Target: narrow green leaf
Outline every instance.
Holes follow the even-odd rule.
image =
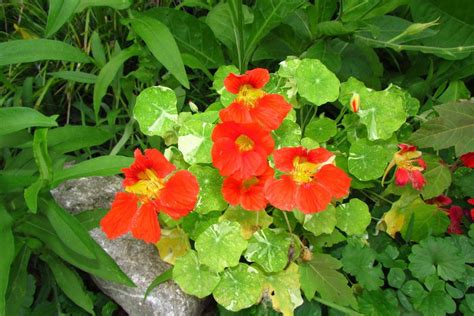
[[[48,133],[48,149],[56,154],[62,154],[86,148],[94,146],[100,145],[109,140],[115,135],[105,128],[93,126],[75,126],[70,125],[52,129],[50,129]]]
[[[30,219],[17,227],[18,231],[28,236],[33,236],[41,241],[56,254],[66,261],[84,271],[102,278],[102,279],[114,282],[128,286],[136,286],[128,277],[118,266],[112,258],[90,237],[82,240],[87,243],[93,251],[96,260],[89,259],[76,253],[73,245],[66,245],[54,232],[53,228],[46,218],[38,214],[29,218]]]
[[[100,226],[100,220],[107,214],[108,210],[102,209],[93,209],[95,210],[84,211],[79,213],[73,216],[81,223],[81,225],[88,231],[89,231]]]
[[[24,198],[28,208],[32,213],[36,213],[37,211],[38,199],[38,195],[40,191],[45,184],[44,180],[40,178],[39,178],[27,188],[24,191]]]
[[[61,240],[68,245],[72,245],[73,249],[79,254],[90,259],[96,259],[93,251],[89,245],[88,241],[90,237],[85,229],[80,225],[79,221],[52,201],[41,200],[40,203],[41,210],[45,213],[49,221],[53,227],[56,233]]]
[[[105,66],[107,62],[105,52],[104,46],[102,45],[98,31],[94,31],[91,37],[90,43],[91,47],[92,56],[93,56],[96,62],[100,67],[101,68]]]
[[[132,0],[81,0],[79,6],[76,8],[76,12],[80,12],[87,8],[92,7],[106,6],[112,8],[112,9],[121,10],[129,8],[132,3]]]
[[[185,54],[189,54],[196,58],[206,68],[216,68],[224,64],[224,59],[221,48],[209,26],[196,17],[183,11],[177,10],[173,8],[159,7],[146,11],[145,15],[158,19],[167,26],[174,37],[181,53]]]
[[[41,258],[43,260],[47,263],[53,273],[55,279],[58,285],[65,294],[76,304],[82,308],[90,314],[95,314],[93,309],[94,305],[91,298],[85,289],[83,282],[80,276],[72,269],[66,266],[58,257],[50,255],[42,255]]]
[[[172,279],[173,273],[173,267],[171,267],[156,277],[148,287],[145,292],[144,297],[143,299],[146,300],[146,299],[152,290],[161,284],[167,281]]]
[[[79,163],[69,168],[56,171],[53,180],[52,187],[55,187],[64,181],[71,179],[74,179],[82,177],[95,176],[107,176],[119,174],[121,169],[129,166],[133,162],[133,158],[121,156],[103,156],[94,158]]]
[[[109,61],[100,71],[94,88],[93,99],[93,104],[94,112],[97,119],[98,115],[103,97],[106,95],[108,86],[111,84],[121,66],[123,65],[125,61],[134,56],[138,55],[140,52],[139,48],[132,46],[128,48],[121,51],[116,55],[112,58]]]
[[[80,63],[88,63],[91,61],[88,56],[84,54],[84,52],[77,48],[63,42],[59,41],[43,39],[30,39],[26,40],[16,40],[0,43],[0,66],[14,64],[33,62],[45,60],[59,60]]]
[[[0,316],[6,316],[6,293],[9,281],[9,277],[10,273],[11,265],[14,259],[15,254],[15,250],[14,237],[11,228],[13,222],[11,217],[7,211],[1,203],[0,206],[0,242],[2,249],[2,258],[0,261]]]
[[[6,309],[5,316],[15,315],[19,315],[26,297],[28,294],[28,271],[27,271],[29,260],[30,262],[31,250],[24,244],[18,252],[11,266],[11,270],[10,275],[8,291],[6,302]]]
[[[55,72],[49,73],[51,76],[69,81],[70,81],[89,84],[93,84],[97,81],[97,77],[96,75],[84,72],[76,71],[57,71],[59,72]]]
[[[33,142],[33,153],[36,164],[39,170],[41,180],[47,182],[45,183],[49,183],[53,180],[52,162],[48,152],[47,138],[48,128],[41,128],[35,130]]]
[[[21,107],[11,107],[9,108],[0,108],[0,120],[2,123],[0,127],[0,135],[4,135],[32,127],[52,127],[57,126],[56,120],[56,116],[49,117],[45,116],[41,113],[31,108]]]
[[[156,19],[143,15],[131,20],[132,29],[142,38],[155,58],[168,69],[183,86],[189,89],[189,83],[179,49],[174,38],[168,28],[163,23]]]
[[[80,0],[49,0],[49,6],[48,17],[46,26],[45,31],[45,37],[47,38],[51,36],[61,28],[69,19],[74,13],[76,9],[80,2]]]

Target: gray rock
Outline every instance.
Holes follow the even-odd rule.
[[[143,302],[143,296],[150,283],[160,274],[168,269],[169,265],[161,260],[154,246],[135,239],[129,235],[110,241],[100,229],[96,228],[90,231],[90,234],[96,241],[110,255],[138,287],[132,288],[121,285],[92,276],[99,288],[121,306],[131,316],[163,315],[170,316],[177,316],[200,315],[204,307],[204,301],[183,293],[179,287],[172,281],[166,282],[155,288]],[[52,191],[53,196],[60,205],[73,213],[98,208],[109,208],[116,192],[121,190],[121,177],[90,177],[67,181]]]

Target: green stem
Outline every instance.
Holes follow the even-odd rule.
[[[291,235],[292,233],[292,231],[291,226],[286,213],[285,211],[282,211],[284,217],[289,231]]]
[[[349,315],[359,316],[363,316],[364,315],[353,310],[339,305],[329,301],[323,299],[318,297],[314,297],[314,300],[320,303],[332,308],[340,311]]]

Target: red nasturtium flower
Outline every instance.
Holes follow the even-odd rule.
[[[274,130],[278,128],[288,113],[291,109],[291,105],[280,95],[276,94],[268,94],[261,89],[268,82],[270,78],[268,70],[260,68],[248,71],[243,75],[229,74],[224,81],[224,85],[228,91],[236,95],[235,100],[226,108],[220,111],[219,115],[222,121],[226,122],[230,121],[240,123],[256,123],[266,130]]]
[[[268,166],[265,172],[259,176],[254,176],[244,179],[232,176],[228,177],[223,181],[222,192],[224,198],[230,205],[240,205],[244,210],[255,211],[265,209],[268,203],[266,199],[264,190],[265,184],[269,179],[273,178],[274,170]]]
[[[471,208],[470,212],[471,220],[473,220],[474,222],[474,208]],[[471,198],[467,200],[468,203],[474,206],[474,198]]]
[[[351,180],[344,171],[336,167],[333,163],[335,158],[333,154],[324,148],[309,150],[303,147],[290,147],[277,150],[274,153],[275,167],[285,173],[278,179],[272,179],[268,180],[265,186],[265,195],[270,204],[282,210],[289,211],[296,209],[308,214],[318,212],[325,210],[333,198],[342,198],[348,194]]]
[[[263,174],[267,168],[267,157],[273,151],[274,145],[274,141],[269,132],[263,130],[256,124],[241,124],[233,122],[224,122],[216,126],[213,131],[212,136],[213,145],[212,150],[212,157],[213,165],[219,170],[221,175],[226,176],[234,176],[238,178],[243,179]]]
[[[474,152],[470,152],[461,156],[460,159],[466,167],[470,168],[474,168]]]
[[[448,233],[453,234],[462,234],[463,232],[462,228],[461,227],[461,221],[463,217],[463,210],[460,206],[454,205],[450,207],[448,211],[448,215],[450,219],[450,224],[448,228]]]
[[[157,243],[160,238],[160,228],[157,216],[158,211],[163,211],[172,218],[177,219],[188,214],[196,204],[199,191],[199,186],[195,176],[188,171],[183,170],[175,172],[176,167],[172,164],[156,149],[147,149],[144,156],[138,148],[134,154],[135,160],[131,166],[122,170],[126,177],[123,183],[125,191],[116,194],[115,199],[110,210],[101,221],[101,227],[109,239],[113,239],[131,231],[134,237],[149,243]]]
[[[422,153],[416,150],[416,146],[404,144],[399,144],[400,150],[396,153],[388,166],[382,179],[382,185],[386,176],[391,169],[396,165],[395,178],[395,183],[399,186],[404,186],[410,182],[414,189],[421,190],[426,182],[424,177],[421,172],[426,169],[426,165],[424,161],[421,157]]]

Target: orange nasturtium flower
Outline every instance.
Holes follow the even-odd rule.
[[[226,122],[230,121],[240,123],[256,123],[266,130],[274,130],[278,128],[292,107],[281,95],[275,94],[268,94],[261,89],[268,82],[270,78],[268,70],[261,68],[257,68],[246,72],[244,75],[229,74],[224,81],[224,85],[228,91],[236,95],[235,100],[226,108],[220,111],[219,115],[222,121]]]
[[[234,176],[238,178],[243,179],[253,176],[258,176],[264,173],[267,168],[267,157],[273,151],[274,145],[274,141],[269,132],[263,130],[256,124],[240,124],[233,122],[224,122],[216,126],[213,131],[212,136],[213,145],[212,150],[212,161],[214,166],[219,170],[221,175],[226,176]]]
[[[319,212],[325,210],[333,198],[339,199],[345,197],[349,192],[351,178],[347,176],[345,172],[334,165],[334,155],[324,148],[320,148],[309,150],[303,147],[289,147],[276,150],[274,154],[275,167],[285,173],[278,179],[272,179],[267,182],[265,188],[266,197],[270,204],[282,210],[289,211],[297,209],[307,214]]]
[[[144,156],[138,148],[134,154],[135,160],[131,166],[122,170],[126,177],[123,183],[126,191],[117,193],[111,209],[101,221],[101,227],[109,239],[114,239],[130,231],[134,237],[149,243],[157,243],[160,238],[160,228],[157,216],[158,212],[162,211],[171,217],[177,219],[186,215],[193,209],[197,201],[199,186],[196,178],[188,171],[183,170],[175,172],[176,167],[172,164],[156,149],[147,149]]]
[[[223,181],[222,192],[224,198],[230,205],[240,205],[243,209],[251,211],[256,211],[265,209],[268,203],[265,197],[264,190],[265,184],[269,179],[273,178],[274,170],[270,167],[268,165],[266,170],[261,176],[253,176],[243,179],[233,176],[228,177]]]
[[[382,186],[386,176],[391,169],[395,166],[397,167],[395,174],[395,183],[399,186],[404,186],[410,182],[413,188],[420,191],[426,183],[425,179],[422,173],[426,168],[426,164],[421,157],[422,153],[418,151],[416,146],[404,144],[399,144],[400,150],[396,153],[388,166],[382,179]]]

